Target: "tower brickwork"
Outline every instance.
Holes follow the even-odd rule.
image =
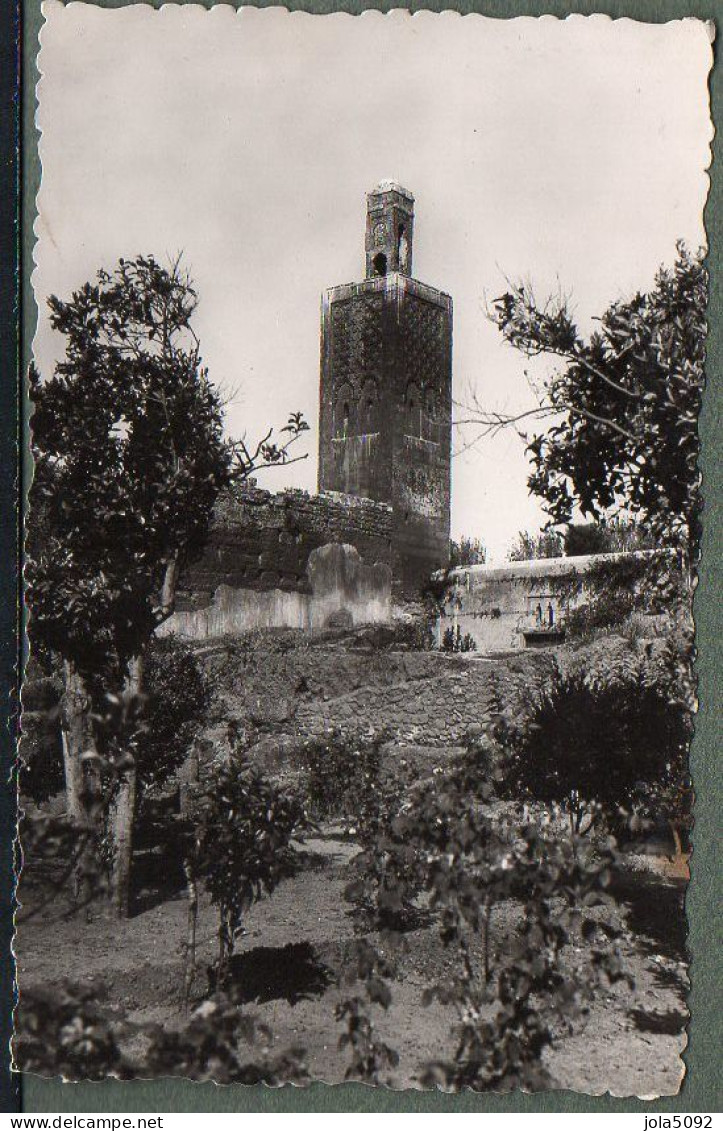
[[[322,298],[319,458],[319,489],[355,495],[389,503],[393,509],[392,538],[395,577],[405,590],[412,591],[435,569],[447,565],[449,553],[452,362],[452,301],[450,296],[411,278],[415,202],[409,192],[392,182],[384,182],[368,195],[365,246],[366,278],[360,282],[331,288]]]

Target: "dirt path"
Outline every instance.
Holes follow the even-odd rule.
[[[278,1051],[297,1044],[306,1048],[312,1077],[329,1083],[343,1080],[349,1057],[337,1049],[341,1029],[334,1017],[335,1006],[350,990],[337,985],[359,926],[343,893],[349,879],[349,864],[357,850],[337,829],[330,828],[304,844],[304,870],[282,883],[274,894],[251,909],[234,961],[233,977],[251,1011],[272,1029]],[[134,1027],[157,1021],[170,1028],[183,1022],[179,1010],[186,903],[179,898],[163,902],[121,924],[103,917],[86,924],[83,914],[69,918],[59,903],[51,905],[43,918],[20,925],[17,945],[20,985],[53,984],[63,978],[105,985],[102,997],[111,1012]],[[623,956],[637,983],[633,993],[622,982],[596,1001],[584,1029],[557,1040],[545,1059],[557,1087],[595,1093],[611,1090],[615,1095],[659,1095],[677,1092],[682,1072],[684,980],[677,958],[655,952],[655,939],[627,940]],[[389,1011],[374,1018],[380,1033],[400,1054],[400,1066],[393,1078],[393,1087],[418,1087],[424,1064],[452,1056],[455,1013],[438,1003],[423,1007],[421,994],[451,958],[441,947],[434,926],[409,932]],[[205,972],[216,956],[215,910],[203,900],[199,920],[199,974],[195,988],[200,998],[206,990]],[[513,911],[499,916],[499,931],[512,930]],[[128,1049],[142,1056],[142,1035]]]

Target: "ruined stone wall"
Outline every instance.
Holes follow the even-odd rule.
[[[206,667],[218,689],[217,714],[225,720],[233,718],[243,726],[250,725],[288,740],[305,739],[336,728],[349,735],[375,730],[388,732],[394,741],[433,747],[462,744],[467,730],[491,709],[495,667],[476,657],[451,656],[436,652],[356,651],[348,648],[299,643],[285,652],[240,649],[232,656],[225,650],[207,657]]]
[[[242,634],[257,630],[287,628],[312,632],[334,627],[352,628],[356,626],[390,622],[391,616],[391,567],[381,561],[370,565],[362,561],[356,547],[343,543],[328,543],[314,549],[309,556],[304,577],[309,587],[257,589],[220,584],[207,604],[178,610],[161,626],[160,635],[174,634],[196,640]]]
[[[183,613],[210,607],[221,586],[230,591],[280,592],[279,596],[258,601],[259,627],[277,623],[264,614],[262,606],[287,606],[290,626],[303,604],[297,596],[313,591],[307,570],[311,552],[327,544],[348,544],[355,547],[364,565],[391,564],[391,507],[368,500],[331,494],[312,496],[302,491],[288,490],[273,495],[250,484],[222,497],[216,506],[209,542],[202,558],[183,573],[178,589],[177,611]],[[247,599],[250,610],[254,602]]]

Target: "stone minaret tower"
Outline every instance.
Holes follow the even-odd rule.
[[[449,556],[452,350],[452,298],[411,278],[414,222],[414,197],[395,182],[385,181],[367,195],[365,250],[366,278],[362,282],[333,287],[322,298],[319,454],[319,490],[340,492],[390,503],[393,508],[393,543],[396,578],[409,593],[434,569],[446,565]]]

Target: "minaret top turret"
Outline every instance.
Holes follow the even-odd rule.
[[[392,180],[381,181],[377,187],[367,194],[367,212],[365,245],[367,278],[383,276],[391,272],[412,275],[412,247],[414,212],[414,197],[408,190]]]

